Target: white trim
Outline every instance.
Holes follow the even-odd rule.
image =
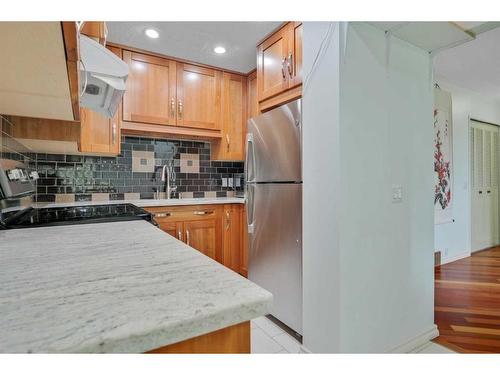
[[[434,323],[431,328],[410,340],[388,351],[388,353],[407,353],[416,352],[424,346],[428,344],[431,340],[439,336],[439,332],[437,327]],[[310,350],[303,345],[301,345],[300,350],[300,354],[313,354]]]
[[[439,265],[442,265],[455,261],[471,256],[471,252],[467,252],[469,251],[447,257],[442,257],[441,260],[441,264]]]
[[[394,348],[387,352],[392,353],[409,353],[414,352],[430,342],[433,339],[439,336],[439,332],[437,327],[434,323],[431,328],[417,336],[406,342]]]

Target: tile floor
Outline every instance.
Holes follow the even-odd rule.
[[[286,332],[266,317],[260,317],[251,321],[251,352],[254,353],[280,354],[291,353],[301,353],[301,344]],[[457,353],[438,344],[431,342],[416,350],[414,353],[429,354],[444,354]]]
[[[301,344],[286,332],[266,317],[260,317],[251,321],[251,353],[266,353],[270,354],[279,353],[300,353]]]

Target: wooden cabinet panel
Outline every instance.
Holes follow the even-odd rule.
[[[101,44],[106,45],[107,36],[108,32],[106,22],[102,21],[85,21],[81,29],[81,34],[85,35],[95,40]]]
[[[288,81],[285,69],[286,58],[288,51],[288,39],[287,37],[288,27],[283,27],[258,46],[257,75],[258,73],[258,95],[259,101],[269,98],[287,89],[288,87]]]
[[[211,69],[196,66],[182,63],[177,63],[177,125],[181,126],[198,128],[213,129],[219,129],[221,120],[221,78],[222,72]]]
[[[129,76],[127,80],[127,84],[126,91],[123,98],[123,121],[129,121],[140,122],[164,125],[175,125],[176,121],[176,64],[174,61],[124,50],[123,53],[123,59],[129,66]]]
[[[227,267],[238,273],[241,273],[241,232],[242,228],[240,206],[235,204],[224,205],[223,220],[223,228],[224,226],[223,235],[223,264]]]
[[[290,22],[289,27],[290,27],[289,36],[290,34],[289,43],[289,51],[287,59],[287,63],[289,78],[289,87],[291,88],[298,85],[302,83],[302,31],[303,29],[302,22]]]
[[[222,126],[222,139],[213,145],[213,151],[214,159],[219,160],[244,160],[244,140],[246,132],[246,77],[237,74],[223,73],[222,93],[222,111],[223,115]]]
[[[258,100],[257,95],[257,72],[255,71],[248,76],[247,83],[247,115],[248,119],[258,116],[260,113]]]

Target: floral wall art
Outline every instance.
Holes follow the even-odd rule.
[[[434,130],[434,168],[435,178],[434,195],[435,217],[435,224],[441,224],[453,221],[453,217],[452,208],[453,204],[452,155],[452,120],[451,115],[452,111],[451,104],[451,94],[450,94],[436,87],[435,92],[435,101],[433,122]]]

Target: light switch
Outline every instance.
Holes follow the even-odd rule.
[[[228,179],[228,186],[230,187],[234,187],[234,182],[232,181],[234,181],[232,177],[231,177],[229,178]]]
[[[392,190],[392,202],[394,203],[398,203],[402,202],[403,198],[403,189],[401,185],[393,185]]]
[[[222,187],[227,187],[228,185],[228,178],[222,178]]]

